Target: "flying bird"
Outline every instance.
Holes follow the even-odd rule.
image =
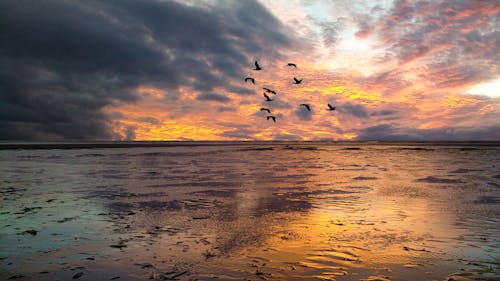
[[[250,81],[252,84],[255,84],[255,79],[251,77],[246,77],[245,79],[245,83],[246,82]]]
[[[263,69],[259,66],[258,61],[255,61],[255,69],[252,69],[258,71]]]
[[[328,104],[328,110],[331,111],[335,110],[335,106],[330,106],[332,105]]]
[[[275,123],[276,121],[276,117],[274,116],[267,116],[267,120],[272,119]]]
[[[271,112],[272,111],[268,108],[260,108],[260,111],[267,111],[270,115]]]
[[[305,106],[308,111],[311,111],[310,105],[308,104],[301,104],[301,106]]]
[[[273,99],[272,99],[265,93],[263,93],[263,94],[266,99],[266,101],[273,101]]]
[[[262,88],[268,93],[276,94],[276,92],[275,91],[268,88]]]
[[[287,65],[292,67],[296,67],[295,68],[298,66],[294,63],[288,63]]]
[[[300,84],[303,79],[300,79],[300,80],[294,77],[295,78],[293,78],[295,82],[293,83],[296,84]]]

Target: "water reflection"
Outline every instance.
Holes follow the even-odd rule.
[[[14,276],[18,272],[37,280],[68,279],[81,270],[87,278],[120,277],[132,280],[177,278],[211,280],[284,280],[320,279],[325,280],[369,280],[442,279],[451,274],[464,277],[463,267],[470,278],[486,279],[499,273],[498,233],[499,217],[496,163],[500,160],[499,149],[492,147],[489,152],[432,147],[417,149],[377,146],[345,149],[337,146],[275,145],[267,147],[196,147],[113,150],[23,151],[1,155],[3,180],[1,187],[3,198],[0,244],[2,277]],[[39,234],[33,236],[22,234],[26,229],[36,229]]]

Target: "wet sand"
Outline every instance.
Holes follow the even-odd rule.
[[[295,143],[226,143],[157,147],[75,147],[71,149],[4,149],[0,151],[0,280],[365,280],[500,280],[500,144],[377,144],[357,143],[339,144]]]

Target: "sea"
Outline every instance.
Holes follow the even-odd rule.
[[[500,280],[500,142],[265,142],[108,142],[86,143],[0,143],[0,280],[361,280],[372,281],[405,280]]]

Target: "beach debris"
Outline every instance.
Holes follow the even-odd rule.
[[[77,273],[74,275],[73,275],[72,279],[77,279],[81,277],[81,275],[82,277],[84,273],[83,272],[79,272]]]

